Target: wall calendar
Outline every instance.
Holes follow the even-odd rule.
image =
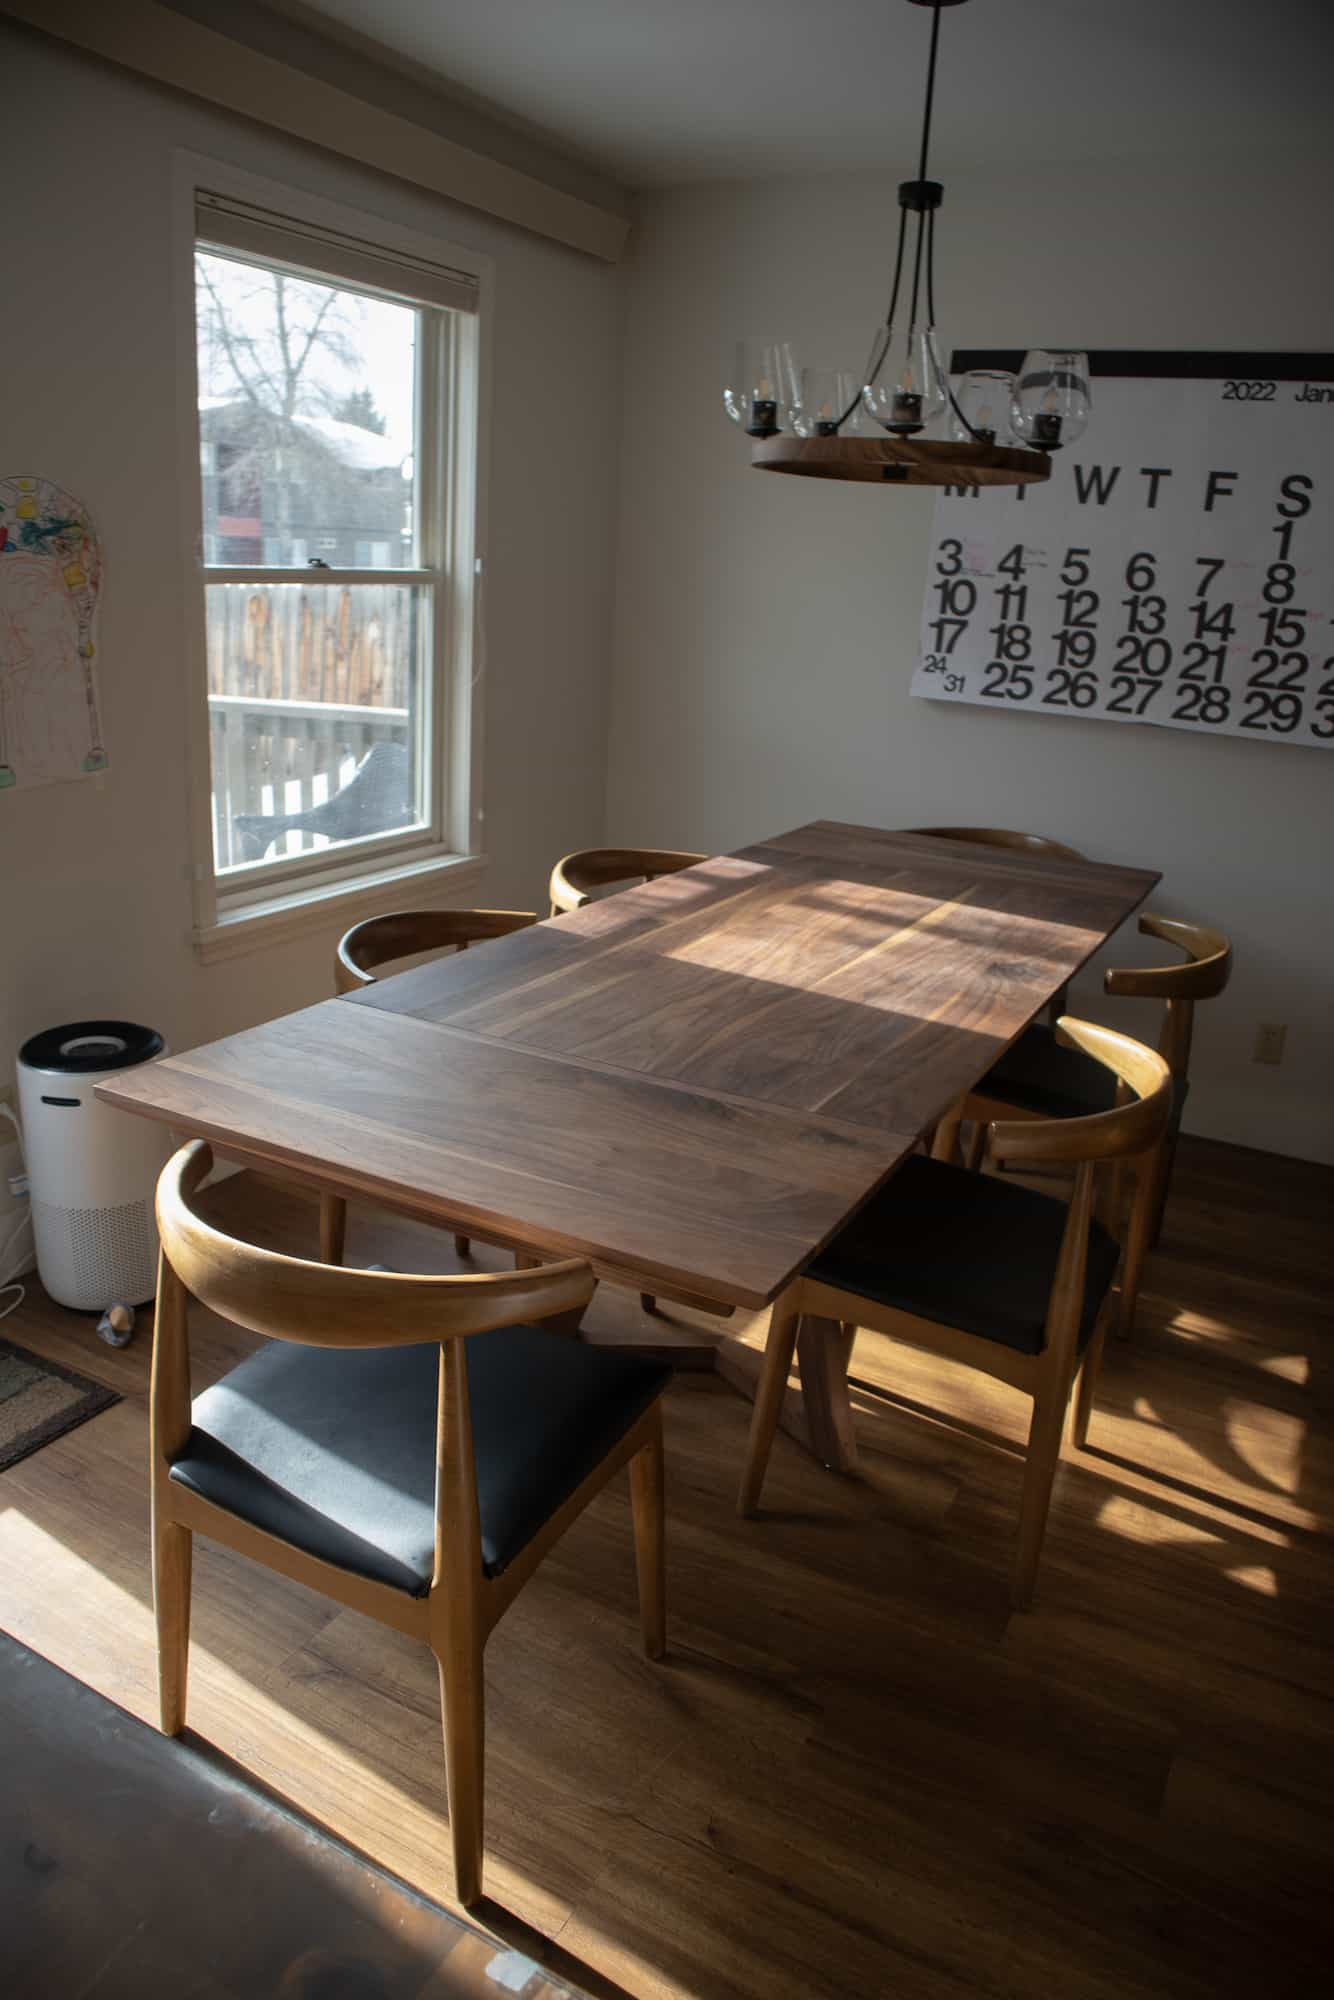
[[[1038,714],[1148,724],[1320,748],[1334,742],[1334,356],[1111,352],[1090,355],[1093,407],[1087,433],[1068,449],[1054,453],[1050,480],[1024,488],[942,489],[937,500],[918,662],[911,687],[914,695]],[[1019,354],[955,354],[954,369],[1018,367]]]

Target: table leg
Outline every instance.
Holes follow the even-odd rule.
[[[807,1315],[802,1318],[797,1345],[803,1403],[811,1447],[815,1456],[830,1469],[853,1474],[859,1465],[847,1377],[856,1328],[830,1318]]]

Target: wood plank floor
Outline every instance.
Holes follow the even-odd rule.
[[[1018,1493],[1022,1402],[1002,1387],[864,1334],[853,1360],[863,1479],[838,1481],[780,1437],[760,1519],[741,1524],[732,1507],[749,1406],[713,1373],[682,1372],[668,1397],[669,1661],[655,1668],[638,1651],[629,1506],[619,1482],[593,1506],[523,1593],[488,1648],[487,1923],[569,1980],[638,1996],[950,1996],[1305,1995],[1328,1975],[1334,1757],[1334,1549],[1330,1544],[1334,1172],[1198,1141],[1184,1141],[1163,1242],[1148,1268],[1138,1341],[1110,1352],[1088,1453],[1062,1463],[1035,1611],[1011,1614],[1005,1588]],[[435,1669],[426,1651],[217,1550],[197,1548],[191,1726],[299,1808],[431,1895],[444,1899],[445,1835]],[[145,1480],[148,1329],[118,1355],[35,1292],[3,1333],[118,1386],[124,1402],[0,1476],[0,1624],[139,1716],[155,1714]],[[213,1197],[230,1228],[313,1253],[314,1213],[300,1196],[237,1177]],[[348,1261],[449,1269],[449,1238],[354,1213]],[[200,1383],[225,1369],[249,1341],[202,1317],[194,1333]],[[676,1311],[648,1324],[707,1364],[719,1325]],[[602,1294],[594,1332],[612,1339],[634,1304]]]

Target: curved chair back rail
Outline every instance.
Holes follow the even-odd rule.
[[[1008,829],[960,826],[913,827],[907,831],[926,836],[945,838],[1012,850],[1021,850],[1030,854],[1071,861],[1085,861],[1088,857],[1076,849],[1046,836]]]
[[[169,1160],[157,1187],[157,1219],[164,1257],[189,1292],[223,1317],[267,1337],[311,1346],[368,1348],[445,1340],[583,1310],[597,1284],[589,1264],[577,1259],[512,1272],[426,1276],[364,1271],[299,1259],[232,1240],[200,1217],[190,1201],[213,1164],[208,1144],[194,1140]]]
[[[390,961],[430,951],[462,950],[471,945],[506,935],[537,923],[537,913],[496,910],[469,909],[395,912],[367,919],[348,929],[337,946],[335,960],[335,989],[342,995],[374,982],[374,968]]]
[[[1174,945],[1187,954],[1183,962],[1151,967],[1109,968],[1104,977],[1104,990],[1110,995],[1161,999],[1164,1003],[1164,1016],[1158,1046],[1176,1076],[1187,1076],[1192,1041],[1195,1002],[1218,996],[1228,984],[1232,963],[1231,941],[1221,932],[1191,922],[1144,913],[1138,920],[1139,933]]]
[[[564,857],[553,869],[550,878],[551,915],[556,916],[579,909],[591,901],[590,891],[620,883],[654,880],[663,875],[679,872],[709,858],[702,853],[668,850],[607,848],[577,851]]]
[[[1221,993],[1229,982],[1233,949],[1227,936],[1220,931],[1184,920],[1168,918],[1147,912],[1138,917],[1139,933],[1173,944],[1187,954],[1184,962],[1162,966],[1109,969],[1104,978],[1107,993],[1152,997],[1206,999]]]
[[[1115,1108],[1081,1117],[993,1122],[989,1128],[989,1150],[994,1158],[1010,1163],[1045,1162],[1089,1163],[1132,1157],[1152,1151],[1163,1139],[1172,1110],[1172,1072],[1165,1058],[1128,1036],[1095,1024],[1064,1016],[1056,1024],[1058,1040],[1080,1050],[1112,1071],[1132,1100]]]

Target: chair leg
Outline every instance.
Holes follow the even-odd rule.
[[[441,1696],[448,1804],[456,1900],[464,1907],[471,1907],[481,1898],[483,1856],[485,1692],[482,1647],[475,1633],[462,1628],[446,1635],[443,1647],[436,1654]]]
[[[856,1330],[854,1325],[812,1315],[803,1315],[798,1341],[798,1356],[803,1399],[811,1450],[828,1469],[852,1475],[859,1469],[856,1442],[847,1377]]]
[[[962,1100],[945,1113],[936,1126],[929,1157],[939,1161],[952,1162],[957,1161],[959,1132],[962,1116]]]
[[[154,1552],[154,1606],[157,1638],[160,1717],[162,1732],[177,1737],[185,1728],[192,1579],[192,1533],[177,1522],[155,1522],[153,1534]]]
[[[1053,1381],[1040,1388],[1034,1398],[1034,1408],[1030,1428],[1021,1505],[1017,1550],[1012,1570],[1011,1597],[1015,1609],[1029,1609],[1045,1533],[1054,1478],[1059,1459],[1066,1398]]]
[[[1156,1246],[1161,1236],[1175,1158],[1176,1142],[1175,1135],[1163,1141],[1153,1163],[1150,1202],[1150,1222],[1149,1245]]]
[[[650,1314],[656,1313],[657,1308],[656,1295],[644,1292],[640,1293],[640,1304],[643,1311]]]
[[[787,1385],[800,1322],[800,1313],[780,1296],[773,1306],[759,1382],[752,1413],[747,1450],[738,1499],[738,1513],[744,1517],[752,1513],[758,1503]]]
[[[1117,1337],[1127,1340],[1131,1337],[1146,1256],[1150,1245],[1160,1156],[1156,1154],[1136,1161],[1132,1170],[1134,1179],[1121,1263],[1119,1309],[1116,1322]]]
[[[1079,1449],[1086,1449],[1089,1424],[1095,1400],[1103,1357],[1106,1333],[1106,1315],[1100,1315],[1099,1322],[1089,1342],[1079,1374],[1074,1397],[1071,1430],[1071,1442]]]
[[[986,1144],[987,1128],[985,1124],[975,1121],[971,1127],[964,1155],[964,1163],[969,1172],[975,1172],[980,1168]]]
[[[456,1234],[453,1239],[455,1252],[459,1256],[465,1258],[470,1255],[470,1238],[465,1235]]]
[[[320,1196],[319,1221],[319,1251],[321,1263],[341,1265],[344,1257],[347,1205],[343,1197],[323,1192]]]
[[[657,1406],[651,1439],[633,1458],[629,1467],[642,1631],[644,1648],[649,1659],[660,1660],[665,1653],[665,1541],[664,1466],[661,1407]]]

